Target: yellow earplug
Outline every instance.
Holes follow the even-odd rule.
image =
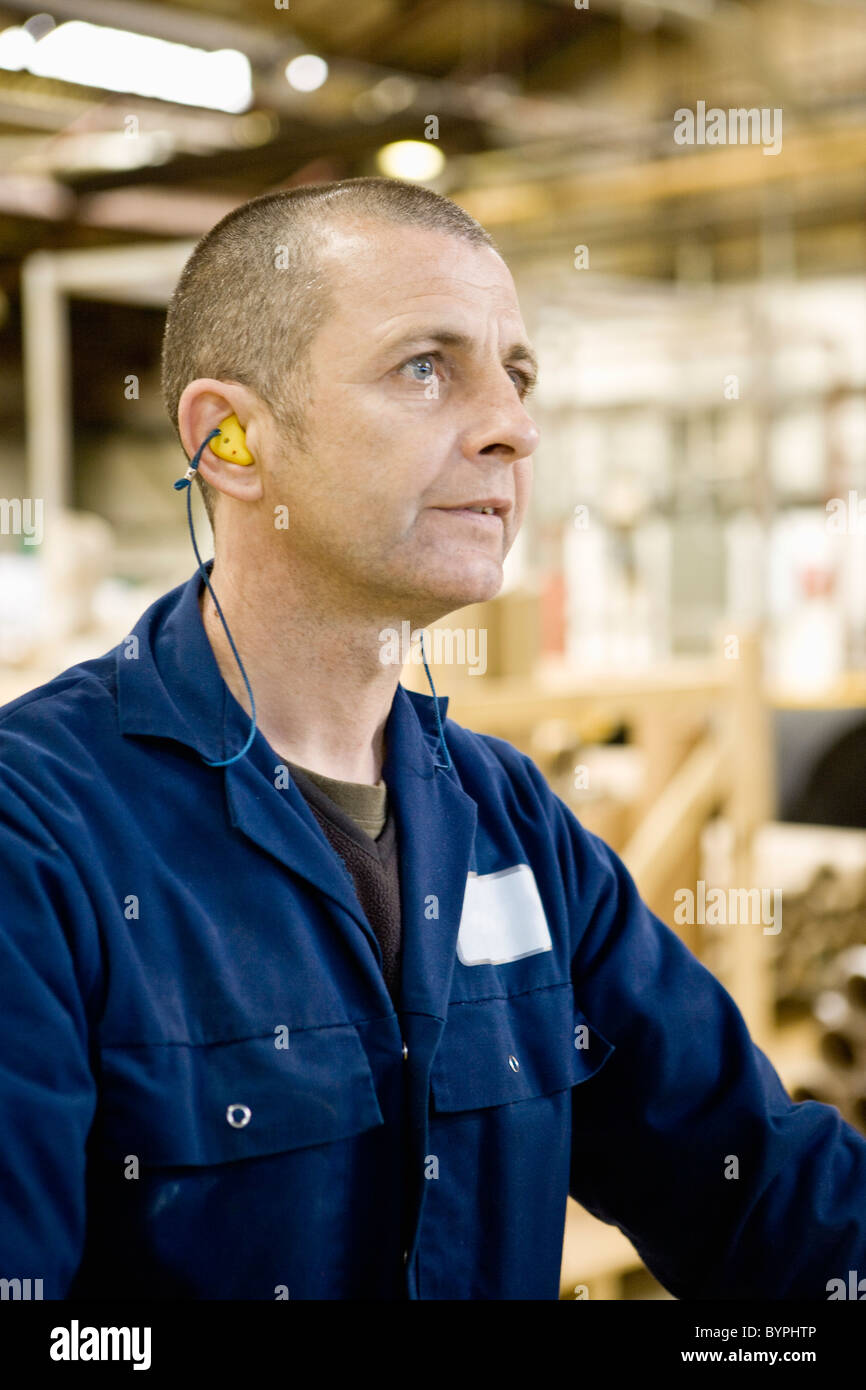
[[[254,460],[247,448],[244,431],[240,424],[236,414],[231,414],[219,423],[220,434],[211,441],[209,446],[212,452],[221,459],[241,465],[253,464]]]

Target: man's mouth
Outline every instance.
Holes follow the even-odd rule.
[[[492,508],[481,509],[477,508],[436,508],[453,516],[469,519],[476,523],[488,527],[502,525],[502,517]]]
[[[503,525],[505,513],[510,509],[511,503],[507,499],[497,498],[491,498],[469,503],[459,506],[434,508],[452,515],[472,520],[475,524],[483,526],[488,529],[498,524]]]

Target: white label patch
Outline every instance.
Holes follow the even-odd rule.
[[[483,875],[472,872],[468,874],[457,943],[458,958],[463,965],[502,964],[552,949],[551,937],[534,875],[528,864],[519,864],[497,872]]]

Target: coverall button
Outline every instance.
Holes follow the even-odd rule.
[[[246,1105],[234,1104],[227,1107],[226,1118],[229,1124],[235,1128],[243,1128],[248,1124],[251,1118],[251,1111]]]
[[[403,1258],[404,1266],[408,1261],[408,1250],[404,1250],[403,1254]]]
[[[514,1055],[509,1055],[508,1060],[509,1065],[514,1072],[517,1072],[519,1069],[519,1063],[517,1059]]]
[[[402,1047],[402,1053],[404,1061],[408,1058],[408,1048],[404,1041]]]

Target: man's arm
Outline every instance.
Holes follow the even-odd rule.
[[[572,974],[576,1005],[615,1048],[597,1076],[573,1088],[572,1196],[597,1217],[621,1227],[660,1282],[678,1298],[827,1298],[827,1282],[854,1269],[866,1277],[866,1141],[833,1107],[815,1102],[793,1103],[765,1053],[754,1044],[734,999],[671,930],[645,906],[622,860],[598,837],[590,833],[548,788],[546,801],[576,922]],[[760,925],[729,925],[733,934],[761,930]]]
[[[85,998],[97,988],[99,972],[92,907],[71,864],[29,805],[10,794],[7,784],[0,801],[0,1151],[0,1279],[43,1279],[43,1298],[63,1299],[82,1257],[85,1234],[85,1148],[96,1105],[96,1084],[91,1071]]]

